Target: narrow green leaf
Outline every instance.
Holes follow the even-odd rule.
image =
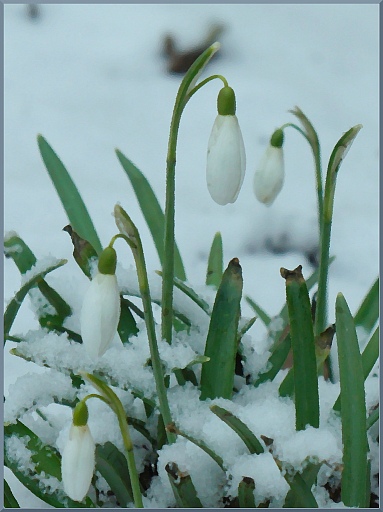
[[[153,191],[148,181],[141,171],[120,151],[117,148],[116,153],[119,160],[131,183],[144,217],[152,236],[162,266],[163,265],[164,251],[164,214],[156,196]],[[183,281],[187,280],[181,257],[177,245],[175,245],[175,249],[174,272],[176,277]]]
[[[36,264],[37,260],[35,256],[31,250],[25,242],[15,233],[11,232],[6,235],[4,239],[4,253],[6,258],[12,258],[17,267],[21,274],[25,273],[29,270]]]
[[[379,315],[379,279],[378,277],[367,294],[354,317],[355,327],[363,327],[367,332],[371,332],[378,319]]]
[[[379,357],[379,327],[377,327],[363,351],[361,359],[362,359],[363,373],[364,381],[367,378]],[[333,407],[334,410],[339,412],[341,409],[341,395],[339,395]]]
[[[282,318],[283,322],[280,328],[268,334],[272,336],[276,344],[280,340],[280,336],[282,336],[285,328],[288,323],[288,309],[286,302],[277,316],[277,318]],[[307,289],[310,291],[317,282],[319,277],[319,269],[317,269],[307,278],[306,283]],[[329,267],[335,259],[335,255],[329,258]]]
[[[299,107],[295,106],[294,109],[290,110],[289,112],[296,116],[302,124],[304,128],[309,142],[312,148],[313,153],[314,157],[320,158],[320,146],[318,137],[317,133],[309,119],[307,117]]]
[[[247,296],[245,298],[246,301],[258,316],[262,322],[263,322],[266,327],[269,326],[270,323],[272,319],[271,318],[254,300]]]
[[[129,417],[128,416],[127,421],[135,430],[140,433],[151,443],[154,448],[156,447],[156,441],[152,436],[146,427],[146,423],[144,421],[136,419],[136,418]]]
[[[366,346],[365,347],[362,354],[362,362],[364,379],[366,379],[370,373],[378,359],[379,355],[379,325],[375,330]]]
[[[7,258],[12,258],[21,274],[24,274],[32,268],[37,262],[35,255],[23,240],[15,233],[11,233],[4,239],[4,253]],[[51,324],[54,326],[62,326],[64,319],[72,314],[71,308],[59,294],[42,278],[37,285],[40,291],[52,306],[56,309],[57,315],[47,315],[45,319],[41,318],[39,320],[41,325],[51,328]]]
[[[329,356],[332,343],[335,332],[335,326],[331,325],[322,333],[318,336],[315,337],[315,352],[318,375],[321,370],[325,361]],[[290,369],[286,376],[280,385],[279,390],[280,396],[284,397],[288,396],[292,397],[294,394],[294,369],[290,367]]]
[[[42,135],[38,135],[37,139],[40,152],[46,168],[69,219],[70,224],[80,237],[86,240],[96,249],[97,253],[102,252],[102,246],[86,207],[70,175],[57,155]]]
[[[191,327],[192,323],[190,319],[188,318],[182,313],[175,309],[174,312],[174,316],[187,327]],[[129,290],[129,296],[140,298],[142,299],[142,295],[140,293],[136,293]],[[152,303],[156,304],[160,306],[161,306],[162,302],[160,299],[158,299],[151,297],[150,299]],[[128,295],[128,293],[124,292],[123,293],[127,295]]]
[[[53,306],[57,313],[57,315],[46,315],[46,322],[44,322],[44,317],[40,318],[40,324],[42,320],[45,327],[49,328],[53,328],[57,325],[61,327],[66,317],[70,316],[72,313],[71,307],[67,304],[57,291],[50,286],[48,284],[45,280],[42,280],[37,283],[37,285],[40,291],[51,305]]]
[[[3,456],[5,465],[11,470],[22,484],[36,496],[53,507],[56,508],[84,508],[94,507],[94,505],[88,496],[82,503],[71,500],[69,497],[62,497],[62,491],[53,491],[48,488],[43,489],[39,484],[39,477],[44,472],[44,478],[51,476],[61,481],[61,459],[59,453],[51,447],[43,444],[38,436],[18,420],[15,424],[9,424],[4,427],[5,441],[15,435],[21,439],[25,445],[27,449],[31,451],[31,461],[35,464],[35,468],[34,472],[28,470],[24,472],[19,469],[18,461],[10,458],[6,448]]]
[[[182,368],[176,367],[172,368],[172,371],[178,370],[182,370],[186,368],[189,368],[195,365],[196,364],[203,364],[209,361],[209,358],[205,356],[201,355],[196,355],[194,359],[189,362],[186,366]]]
[[[185,472],[181,472],[176,463],[173,462],[166,464],[165,469],[168,475],[169,479],[176,501],[178,508],[203,508],[203,507],[199,499],[193,483],[189,474]]]
[[[4,316],[4,339],[6,339],[9,333],[17,314],[22,303],[25,297],[31,288],[37,285],[39,281],[47,274],[65,264],[68,260],[60,260],[54,265],[50,266],[37,274],[24,284],[9,303],[6,309]]]
[[[136,336],[139,331],[137,327],[137,324],[134,318],[130,309],[129,302],[126,298],[121,297],[121,311],[120,318],[118,326],[118,332],[120,337],[123,344],[126,344],[131,336]]]
[[[255,316],[254,316],[243,324],[243,326],[239,329],[238,336],[238,341],[242,340],[241,339],[248,331],[254,324],[256,320],[259,317]]]
[[[179,429],[174,423],[171,423],[166,426],[166,431],[183,437],[191,442],[200,448],[212,458],[221,468],[221,469],[225,471],[224,463],[222,458],[213,451],[210,447],[206,445],[206,443],[194,437]]]
[[[114,444],[108,441],[103,445],[97,445],[96,450],[96,470],[100,472],[107,482],[115,495],[120,507],[125,508],[133,501],[133,496],[129,472],[125,456],[118,450]]]
[[[343,134],[336,144],[330,156],[327,170],[325,191],[324,214],[325,221],[330,221],[332,217],[336,180],[339,169],[342,162],[349,150],[357,135],[362,127],[362,125],[358,124]],[[327,198],[327,188],[329,193]]]
[[[314,336],[310,301],[306,284],[301,271],[303,267],[299,266],[292,271],[281,268],[281,275],[286,281],[286,295],[289,315],[291,343],[293,352],[295,400],[296,418],[296,430],[304,430],[308,424],[314,427],[319,427],[319,402],[317,372],[317,368],[315,352]]]
[[[344,504],[350,507],[365,507],[367,464],[367,454],[368,446],[366,430],[366,411],[362,357],[359,351],[359,347],[353,318],[343,295],[339,293],[336,300],[336,325],[342,406],[341,411],[343,451],[343,469],[341,486],[342,490],[341,497]]]
[[[73,252],[73,256],[78,265],[85,275],[90,279],[91,275],[92,261],[96,260],[98,257],[97,253],[93,246],[86,240],[80,237],[76,231],[74,231],[71,225],[67,225],[62,229],[70,235],[74,248]]]
[[[285,475],[285,478],[289,485],[291,493],[295,503],[294,508],[318,508],[318,505],[311,491],[311,486],[308,485],[304,479],[301,474],[297,473],[293,476]],[[291,508],[290,504],[285,504],[283,508]]]
[[[220,397],[231,399],[233,390],[235,367],[235,361],[238,345],[237,337],[240,312],[240,304],[243,284],[241,267],[237,258],[233,258],[230,262],[223,275],[221,283],[217,292],[208,332],[204,355],[211,359],[202,366],[201,379],[201,399]]]
[[[222,237],[220,232],[217,232],[214,237],[209,255],[207,271],[206,278],[206,285],[214,286],[217,290],[220,285],[223,273],[223,250]]]
[[[275,347],[268,361],[268,365],[271,368],[265,372],[260,374],[254,384],[255,387],[268,380],[273,381],[285,362],[288,355],[290,351],[291,345],[291,339],[290,335],[287,335],[284,340]],[[281,397],[286,395],[281,394],[281,389],[279,389]]]
[[[4,507],[7,508],[20,508],[20,507],[17,501],[12,492],[8,483],[4,477]]]
[[[215,414],[224,422],[231,428],[232,428],[243,441],[251,454],[259,454],[264,452],[263,446],[257,438],[247,426],[245,423],[244,423],[232,413],[223,408],[216,405],[210,407],[211,411]]]
[[[286,479],[290,486],[290,489],[286,496],[283,508],[308,508],[313,504],[315,509],[318,505],[314,505],[311,489],[315,481],[320,468],[322,464],[317,464],[309,463],[301,474],[297,473],[292,477]],[[303,479],[306,485],[304,487],[301,479]]]
[[[279,395],[282,397],[293,397],[294,393],[294,369],[293,367],[289,369],[289,370],[279,387]]]
[[[200,307],[207,315],[211,315],[210,305],[203,299],[188,285],[183,281],[175,277],[174,280],[174,285]],[[157,274],[162,277],[163,274],[162,271],[156,271]]]
[[[253,479],[249,477],[244,477],[240,483],[238,487],[238,492],[239,508],[256,508],[254,496],[255,484]]]

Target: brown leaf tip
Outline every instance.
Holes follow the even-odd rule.
[[[280,273],[283,278],[287,280],[288,279],[298,280],[299,279],[303,279],[302,270],[302,265],[297,266],[294,270],[289,270],[282,267],[280,269]]]

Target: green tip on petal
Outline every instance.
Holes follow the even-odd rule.
[[[236,102],[234,90],[230,86],[225,86],[219,92],[217,100],[217,104],[218,114],[223,116],[228,115],[235,115],[236,109]]]
[[[277,148],[281,148],[283,144],[284,138],[284,134],[282,129],[277,129],[273,134],[270,140],[271,147],[272,146]]]
[[[73,425],[78,427],[87,425],[88,420],[88,409],[86,404],[85,401],[80,401],[76,406],[73,412]]]
[[[116,270],[117,259],[116,250],[112,247],[108,247],[104,249],[99,258],[98,265],[98,269],[100,273],[114,275]]]

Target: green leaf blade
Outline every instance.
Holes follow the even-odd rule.
[[[355,326],[364,328],[367,332],[371,332],[378,319],[379,315],[379,278],[377,278],[370,289],[359,308],[354,318]]]
[[[221,397],[230,399],[232,395],[235,369],[235,361],[238,345],[238,326],[240,314],[240,304],[243,284],[241,267],[237,258],[233,258],[229,264],[223,275],[221,283],[217,292],[209,326],[204,355],[211,359],[202,366],[201,379],[201,399]]]
[[[310,301],[306,284],[301,271],[303,267],[299,266],[291,271],[281,268],[281,275],[286,281],[286,295],[289,315],[291,343],[293,352],[293,356],[296,422],[296,430],[304,430],[308,424],[314,427],[319,427],[319,400],[316,355],[315,352],[314,335]]]
[[[116,153],[118,158],[131,183],[140,207],[151,234],[162,266],[163,266],[164,250],[164,235],[165,223],[164,214],[156,196],[153,191],[148,181],[141,171],[120,151],[117,148]],[[174,268],[175,276],[184,282],[186,279],[186,274],[177,245],[175,245]]]
[[[79,234],[80,237],[88,241],[96,250],[98,254],[102,251],[102,246],[86,207],[78,190],[68,172],[62,162],[49,144],[42,135],[38,135],[37,139],[40,152],[49,175],[66,212],[70,223],[75,231]]]
[[[343,449],[342,500],[347,507],[366,507],[366,495],[367,455],[368,446],[366,430],[366,410],[363,367],[354,321],[345,299],[342,294],[338,294],[336,301],[336,325],[342,406],[341,411]]]
[[[176,501],[178,508],[204,508],[200,501],[191,478],[188,473],[180,471],[176,463],[168,463],[165,467]]]
[[[216,415],[232,429],[243,441],[251,454],[259,454],[264,452],[264,448],[260,442],[250,429],[249,429],[245,423],[244,423],[232,413],[223,408],[216,405],[210,407],[212,412]]]
[[[208,262],[206,277],[206,284],[218,289],[222,278],[223,272],[223,250],[222,237],[220,232],[217,232],[214,237],[209,255]]]
[[[254,384],[255,387],[268,380],[272,381],[279,372],[286,360],[291,348],[291,339],[290,335],[287,335],[284,340],[275,347],[268,361],[268,365],[271,365],[270,369],[265,372],[260,374]],[[286,396],[285,394],[280,396]]]
[[[4,239],[4,253],[7,258],[12,258],[21,274],[24,274],[29,271],[32,267],[36,265],[37,260],[34,254],[26,243],[15,233],[12,233]],[[72,313],[71,307],[66,302],[43,278],[37,284],[40,291],[56,311],[57,315],[46,315],[49,317],[45,319],[41,318],[39,320],[41,325],[50,329],[53,325],[61,327],[66,317],[70,316]]]
[[[47,274],[65,264],[68,260],[60,260],[55,264],[50,266],[44,270],[35,275],[23,285],[13,298],[9,303],[6,309],[4,316],[4,343],[8,336],[11,328],[21,305],[23,301],[30,289],[37,285],[40,280]]]
[[[20,508],[20,506],[17,501],[13,494],[7,481],[4,478],[4,507],[7,508]]]
[[[249,477],[244,477],[239,484],[238,489],[238,496],[239,504],[240,508],[256,508],[254,496],[255,484],[253,479]]]
[[[98,445],[96,448],[96,470],[100,472],[107,482],[114,493],[118,502],[122,508],[127,507],[129,503],[133,502],[133,495],[127,463],[125,456],[116,448],[114,444],[108,441],[103,445]]]

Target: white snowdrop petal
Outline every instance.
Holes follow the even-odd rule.
[[[253,185],[255,195],[259,201],[267,205],[271,205],[281,190],[284,182],[284,160],[282,148],[277,148],[270,145],[266,150],[255,173]]]
[[[65,493],[72,499],[76,501],[82,501],[89,489],[95,466],[95,444],[90,432],[88,425],[80,426],[74,426],[72,423],[68,441],[63,451],[61,464],[62,478]]]
[[[116,275],[98,273],[93,279],[84,297],[81,314],[81,334],[85,348],[90,356],[94,358],[101,357],[110,345],[116,332],[119,320],[120,312],[120,298]]]
[[[207,168],[206,176],[208,189],[213,200],[221,205],[234,202],[237,198],[244,179],[246,162],[244,145],[242,136],[236,115],[217,115],[208,143]]]

